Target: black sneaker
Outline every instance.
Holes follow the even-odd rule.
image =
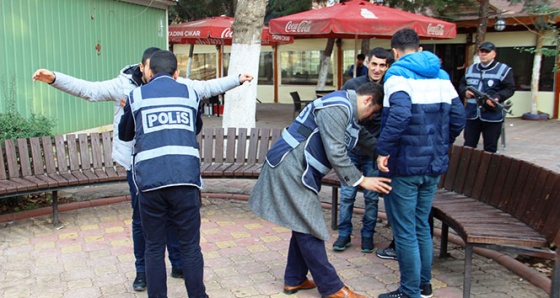
[[[373,237],[366,237],[364,238],[362,238],[361,249],[362,253],[372,253],[374,249]]]
[[[145,272],[138,272],[136,277],[133,283],[133,287],[134,291],[145,291],[146,289],[146,281]]]
[[[378,298],[409,298],[405,294],[400,291],[400,289],[398,289],[392,292],[379,295]]]
[[[384,259],[397,260],[397,257],[395,249],[391,247],[388,247],[384,249],[377,249],[376,254],[378,257]]]
[[[349,236],[345,237],[343,236],[339,236],[333,245],[333,249],[336,251],[344,251],[346,248],[351,246],[351,237]]]
[[[421,297],[424,298],[431,298],[433,295],[432,287],[431,284],[425,284],[427,285],[422,285],[420,286],[421,292]]]
[[[172,267],[171,273],[171,277],[176,278],[184,278],[182,269],[179,269],[175,267]]]

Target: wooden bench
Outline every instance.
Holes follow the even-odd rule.
[[[5,140],[0,147],[0,199],[44,192],[52,192],[53,225],[58,225],[58,191],[63,188],[103,184],[126,181],[126,170],[111,159],[112,143],[112,131],[102,133],[57,135],[53,138],[47,137],[24,138],[15,140]],[[200,146],[201,164],[201,175],[205,178],[244,178],[257,179],[268,150],[280,135],[281,130],[265,128],[241,129],[204,128],[197,137]]]
[[[244,128],[229,128],[225,130],[221,128],[204,128],[197,137],[200,148],[201,168],[201,173],[202,177],[211,178],[249,178],[257,179],[261,168],[265,160],[266,154],[274,142],[280,137],[281,129],[259,128],[254,128],[250,129]]]
[[[438,190],[435,195],[432,209],[434,217],[442,221],[442,232],[440,254],[441,258],[447,256],[447,247],[449,227],[456,231],[465,243],[465,251],[463,297],[470,297],[472,252],[475,247],[479,247],[550,259],[554,260],[553,276],[551,282],[550,297],[558,298],[560,294],[560,233],[560,174],[528,162],[499,154],[494,154],[467,147],[452,146],[449,171],[441,177]]]
[[[15,140],[7,139],[1,144],[0,159],[0,199],[42,192],[52,192],[53,225],[58,224],[58,190],[69,187],[126,181],[126,169],[113,162],[111,157],[112,143],[112,133],[107,131],[102,133],[58,135],[52,138],[48,136],[43,137],[23,138]]]
[[[554,260],[553,276],[551,282],[550,297],[560,298],[560,231],[560,174],[525,161],[498,154],[494,154],[467,147],[452,146],[449,171],[442,176],[433,203],[432,210],[434,217],[442,222],[442,231],[440,257],[446,257],[449,227],[456,231],[465,243],[465,271],[463,291],[463,297],[469,297],[470,293],[472,255],[474,247],[478,247],[550,259]],[[339,179],[332,171],[323,178],[323,185],[332,187],[331,202],[332,206],[331,227],[335,231],[338,227],[337,215]]]

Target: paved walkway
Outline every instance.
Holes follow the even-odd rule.
[[[130,205],[127,200],[116,204],[74,210],[60,213],[61,225],[53,229],[49,215],[0,224],[0,297],[147,297],[146,292],[133,292],[131,285],[135,276],[131,234]],[[244,201],[204,197],[202,212],[202,248],[205,259],[205,283],[210,297],[319,297],[317,290],[301,291],[296,295],[288,296],[282,294],[283,274],[290,231],[256,217]],[[397,262],[379,259],[373,254],[362,254],[359,249],[360,238],[354,238],[352,247],[339,254],[330,249],[337,231],[331,231],[332,240],[327,243],[329,257],[342,279],[353,289],[371,298],[398,287],[399,274]],[[535,122],[509,119],[507,149],[503,153],[531,161],[560,172],[560,121]],[[473,262],[473,274],[472,297],[547,297],[545,292],[491,260],[475,255]],[[433,276],[434,297],[462,297],[463,249],[456,245],[450,245],[450,259],[434,259]],[[259,105],[257,127],[283,127],[291,122],[291,106],[273,105]],[[252,190],[253,180],[206,180],[206,191],[235,193],[242,198]],[[99,188],[81,188],[66,193],[78,199],[126,195],[127,186],[123,183]],[[374,239],[377,247],[384,247],[392,237],[384,219],[378,225]],[[168,278],[169,297],[186,297],[182,279]],[[220,126],[221,118],[209,117],[204,119],[207,126]],[[329,190],[323,190],[322,200],[330,201]],[[330,211],[325,209],[325,219],[330,222]],[[439,246],[439,238],[434,238],[435,251]],[[355,216],[355,226],[360,226],[359,218]]]

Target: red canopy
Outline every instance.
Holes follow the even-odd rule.
[[[169,26],[169,42],[172,44],[195,44],[218,45],[231,45],[233,32],[232,27],[234,18],[226,16],[218,16],[190,22],[186,22]],[[276,35],[269,32],[268,27],[264,27],[262,32],[261,43],[263,45],[287,44],[293,42],[293,37],[289,36]]]
[[[329,38],[365,38],[385,36],[389,37],[399,30],[405,28],[412,28],[423,38],[454,38],[456,34],[456,28],[455,24],[437,19],[411,13],[361,0],[352,0],[352,1],[336,4],[332,6],[298,13],[273,19],[269,22],[270,32],[274,34],[290,35],[300,37],[316,38],[320,37]]]

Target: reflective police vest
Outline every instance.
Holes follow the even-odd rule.
[[[198,146],[196,139],[196,122],[199,102],[196,93],[190,90],[184,85],[178,83],[169,76],[159,76],[151,80],[149,84],[133,90],[129,99],[135,123],[135,139],[132,168],[135,183],[140,191],[150,191],[173,186],[194,186],[200,188],[202,184],[200,173],[200,162]]]
[[[321,183],[321,179],[329,172],[332,167],[327,157],[315,118],[316,111],[331,106],[340,106],[346,108],[349,120],[347,124],[344,140],[347,150],[354,148],[357,144],[360,127],[355,121],[353,108],[348,99],[355,101],[356,97],[355,91],[351,90],[345,91],[336,91],[314,101],[311,104],[307,105],[289,127],[283,130],[281,137],[277,140],[267,154],[266,159],[268,164],[273,168],[279,165],[287,154],[297,147],[300,143],[305,142],[305,153],[306,169],[302,174],[302,181],[305,186],[317,193],[320,191]]]
[[[475,87],[478,90],[492,96],[502,88],[501,83],[511,68],[505,64],[498,62],[496,62],[494,66],[488,69],[480,69],[480,63],[475,64],[468,67],[465,74],[466,85]],[[494,110],[486,109],[478,105],[475,98],[468,98],[466,102],[466,115],[467,119],[472,120],[479,118],[483,121],[490,122],[499,122],[503,121],[503,110],[499,109]]]

